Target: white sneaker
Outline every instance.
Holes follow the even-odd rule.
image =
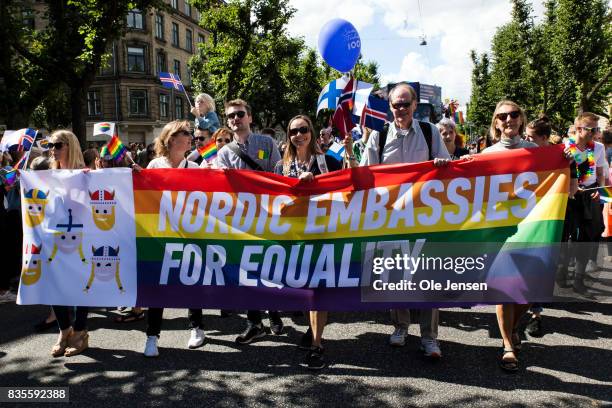
[[[400,347],[405,345],[406,341],[407,334],[407,330],[405,328],[399,327],[394,330],[389,339],[389,343],[391,346],[395,346]]]
[[[7,290],[4,294],[0,295],[0,303],[15,303],[17,298],[17,296],[9,290]]]
[[[424,353],[425,357],[436,358],[441,358],[442,354],[437,340],[433,339],[421,339],[421,349]]]
[[[192,328],[191,331],[190,338],[188,342],[188,348],[190,349],[194,349],[201,346],[204,343],[205,335],[202,329],[198,328]]]
[[[146,342],[145,346],[144,355],[147,357],[155,357],[159,356],[158,347],[158,337],[156,336],[148,336]]]

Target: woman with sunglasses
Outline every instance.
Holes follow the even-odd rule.
[[[166,124],[157,138],[155,142],[155,149],[157,157],[150,162],[147,167],[148,169],[171,168],[199,168],[197,164],[185,158],[185,153],[191,149],[191,144],[192,138],[190,130],[190,125],[188,121],[182,121],[176,120]],[[147,315],[147,327],[146,332],[147,338],[144,353],[145,357],[156,357],[159,355],[158,348],[158,340],[161,330],[164,308],[149,308]],[[202,320],[202,309],[189,309],[188,317],[190,321],[191,335],[188,344],[188,348],[192,349],[201,346],[204,341],[204,336]]]
[[[230,129],[223,127],[214,132],[212,136],[212,140],[216,142],[217,154],[221,149],[222,147],[229,143],[233,140],[233,133]],[[204,161],[199,167],[208,168],[219,169],[220,167],[217,161],[219,157],[215,156],[207,165]]]
[[[53,357],[58,357],[62,355],[69,357],[82,353],[88,346],[87,318],[88,312],[88,307],[81,306],[77,306],[74,318],[74,324],[70,320],[69,310],[73,308],[69,306],[52,306],[60,331],[59,337],[51,352]],[[79,142],[75,135],[71,132],[67,130],[58,130],[50,135],[48,146],[50,153],[50,169],[85,169],[85,165]]]
[[[509,150],[521,148],[535,148],[539,145],[521,138],[527,124],[525,112],[519,105],[512,101],[502,100],[497,104],[491,121],[490,132],[492,139],[499,141],[481,152],[484,154],[492,152]],[[499,362],[502,369],[509,372],[515,372],[519,369],[517,355],[521,347],[521,341],[517,330],[519,322],[530,306],[529,304],[503,304],[496,307],[496,312],[498,324],[503,340],[503,351]]]
[[[342,169],[342,163],[330,156],[323,154],[319,148],[311,120],[305,115],[297,115],[289,121],[287,133],[287,146],[282,160],[278,162],[275,168],[275,173],[309,182],[317,175]],[[326,364],[323,358],[322,336],[328,315],[328,311],[310,311],[310,323],[308,331],[304,335],[301,344],[301,348],[310,348],[303,365],[308,368],[316,370],[324,368]]]

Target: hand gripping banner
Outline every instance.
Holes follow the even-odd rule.
[[[364,167],[325,174],[308,183],[267,173],[235,170],[157,169],[133,173],[128,169],[108,169],[101,171],[26,171],[21,173],[22,208],[24,235],[23,267],[18,303],[64,305],[178,307],[291,310],[350,310],[379,309],[417,303],[550,301],[553,292],[557,245],[562,232],[569,185],[569,169],[559,146],[482,155],[437,169],[432,162]]]

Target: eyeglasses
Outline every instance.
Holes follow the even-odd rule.
[[[301,126],[303,127],[289,129],[289,135],[292,136],[299,134],[297,133],[305,134],[309,132],[309,128],[306,126]]]
[[[391,107],[392,105],[393,109],[398,110],[404,108],[402,109],[407,109],[411,106],[412,102],[410,101],[408,102],[400,102],[391,104]]]
[[[57,143],[48,142],[47,145],[48,149],[51,149],[60,150],[63,148],[64,144],[64,142],[55,142]]]
[[[190,132],[185,130],[181,130],[173,134],[172,136],[187,136],[191,137],[192,136]]]
[[[207,137],[201,136],[197,137],[194,137],[194,140],[198,141],[203,142],[207,139],[205,138]]]
[[[588,132],[599,133],[601,129],[599,128],[601,127],[587,127],[583,126],[581,127],[577,127],[578,130],[582,129]]]
[[[227,116],[229,119],[233,119],[237,116],[239,118],[244,118],[246,114],[246,111],[238,111],[227,114]]]
[[[496,116],[496,118],[502,121],[506,121],[507,117],[510,116],[510,118],[515,119],[519,117],[520,115],[520,111],[511,111],[513,112],[505,113],[498,113]]]
[[[226,142],[224,143],[229,143],[232,141],[228,138],[224,139],[223,138],[219,138],[215,140],[217,141],[215,142],[219,143]]]

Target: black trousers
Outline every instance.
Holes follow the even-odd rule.
[[[147,336],[159,336],[161,332],[161,328],[162,324],[164,308],[149,308],[147,314],[147,327],[146,332]],[[202,315],[202,309],[189,309],[188,311],[189,325],[190,329],[197,328],[203,329]]]
[[[248,310],[247,313],[247,320],[252,324],[256,324],[258,325],[262,323],[262,312],[259,310]],[[271,320],[280,320],[280,313],[277,311],[268,311]]]
[[[87,329],[87,320],[88,312],[89,308],[85,306],[77,306],[74,320],[74,324],[71,324],[69,311],[73,308],[70,306],[52,306],[52,308],[56,317],[60,330],[65,330],[72,326],[75,331],[82,331]]]

